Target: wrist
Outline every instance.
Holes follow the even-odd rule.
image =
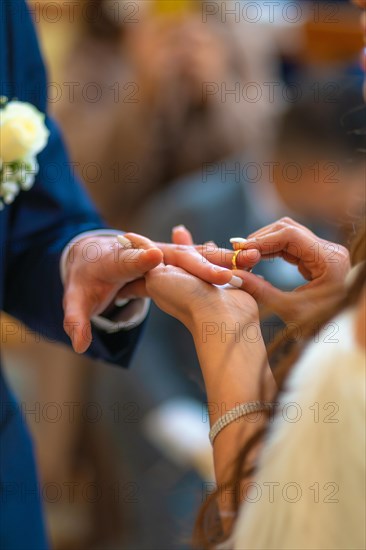
[[[236,326],[238,330],[243,331],[247,327],[253,325],[260,326],[259,313],[257,308],[253,308],[253,311],[249,308],[245,311],[239,307],[224,302],[222,303],[200,308],[192,309],[188,315],[188,320],[186,325],[194,338],[202,336],[205,326],[213,325],[214,326],[223,327]]]
[[[193,335],[196,349],[202,372],[209,402],[224,405],[230,408],[241,402],[258,400],[261,396],[262,378],[265,371],[265,377],[273,378],[269,367],[265,344],[262,337],[259,320],[240,320],[236,317],[225,316],[221,318],[207,320],[198,325]]]

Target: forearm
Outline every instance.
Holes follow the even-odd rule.
[[[197,352],[202,370],[207,392],[208,406],[211,426],[224,414],[239,404],[260,400],[271,401],[276,390],[274,380],[268,362],[267,356],[258,321],[248,322],[239,322],[237,318],[223,316],[215,321],[210,321],[210,327],[215,328],[215,333],[207,337],[207,321],[199,321],[192,332],[194,337]],[[232,423],[221,431],[214,442],[214,460],[217,485],[222,486],[231,478],[232,466],[240,452],[249,440],[264,424],[266,420],[266,415],[262,413],[256,413],[244,417]],[[221,509],[225,512],[232,507],[229,495],[225,495],[224,501],[219,503]],[[255,460],[258,449],[257,447],[251,457],[251,461]]]

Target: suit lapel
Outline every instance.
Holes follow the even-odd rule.
[[[0,96],[5,96],[10,98],[12,93],[11,76],[9,72],[9,45],[10,19],[8,16],[9,3],[3,0],[0,0]],[[4,279],[5,277],[5,264],[6,242],[7,236],[6,231],[9,208],[10,207],[6,206],[3,210],[0,211],[0,311],[3,306]]]

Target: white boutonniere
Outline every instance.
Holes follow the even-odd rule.
[[[34,183],[39,168],[36,157],[47,145],[49,132],[45,124],[45,115],[39,112],[32,104],[18,101],[9,101],[3,96],[0,100],[0,210],[4,208],[4,204],[11,204],[21,190],[29,190]]]

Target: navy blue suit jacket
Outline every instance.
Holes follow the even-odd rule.
[[[80,184],[74,179],[59,131],[53,120],[46,119],[51,133],[48,146],[38,157],[40,168],[34,187],[29,191],[21,192],[13,203],[0,212],[0,309],[16,317],[33,329],[49,338],[68,343],[68,339],[63,330],[62,291],[59,269],[60,256],[65,245],[79,233],[105,227]],[[48,547],[41,512],[41,487],[38,486],[31,442],[24,419],[0,371],[0,547],[9,550],[40,550]],[[46,112],[46,75],[32,22],[24,0],[0,0],[0,95],[32,103],[42,112]],[[91,357],[126,366],[139,336],[139,328],[109,336],[95,330],[90,353]],[[5,342],[7,326],[0,338]]]

